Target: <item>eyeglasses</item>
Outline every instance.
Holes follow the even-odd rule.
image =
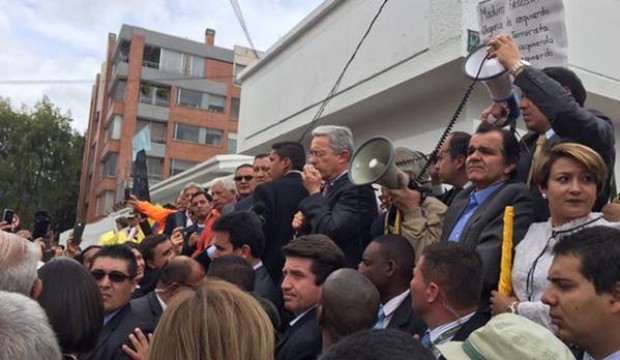
[[[243,180],[247,181],[251,181],[254,177],[253,175],[245,175],[243,176],[236,176],[232,179],[234,179],[234,181],[239,182]]]
[[[128,279],[132,279],[130,278],[132,277],[119,271],[113,271],[109,272],[109,273],[102,270],[94,270],[90,273],[97,281],[102,280],[105,276],[109,276],[110,281],[117,283],[119,283],[123,282]]]

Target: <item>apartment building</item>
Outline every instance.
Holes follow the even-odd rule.
[[[147,152],[147,167],[150,186],[180,173],[216,155],[236,153],[237,132],[240,102],[240,86],[235,80],[238,73],[257,57],[252,50],[237,46],[233,50],[215,46],[215,30],[206,29],[204,43],[181,38],[124,24],[118,34],[109,34],[106,58],[92,88],[89,124],[87,130],[77,216],[90,222],[105,216],[123,199],[124,188],[131,186],[132,156],[132,140],[135,134],[146,126],[150,127],[151,150]]]

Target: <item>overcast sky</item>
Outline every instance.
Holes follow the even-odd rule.
[[[74,120],[73,127],[83,133],[87,127],[91,87],[105,57],[107,36],[110,32],[118,34],[123,23],[203,42],[205,28],[216,29],[215,45],[230,48],[235,44],[249,46],[234,13],[229,0],[6,0],[0,0],[0,45],[0,97],[10,98],[14,108],[24,104],[32,106],[46,94],[56,106],[65,111],[70,111]],[[239,0],[252,40],[258,50],[266,50],[324,0]],[[55,83],[55,81],[67,81],[70,83]],[[34,84],[18,84],[24,81]],[[6,84],[14,80],[17,84]]]

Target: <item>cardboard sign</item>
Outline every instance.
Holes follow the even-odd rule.
[[[517,41],[522,58],[532,63],[535,67],[542,68],[550,66],[567,66],[567,44],[564,20],[564,9],[562,0],[486,0],[478,4],[478,16],[481,39],[486,42],[492,37],[499,34],[509,34]]]

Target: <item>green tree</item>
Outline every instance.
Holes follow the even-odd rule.
[[[9,100],[0,98],[0,206],[13,209],[20,216],[21,228],[30,228],[34,212],[38,210],[47,210],[52,217],[52,228],[56,231],[63,231],[73,226],[76,218],[80,176],[84,143],[84,137],[71,127],[72,120],[69,113],[63,113],[45,97],[32,108],[24,106],[18,110],[13,109]]]

